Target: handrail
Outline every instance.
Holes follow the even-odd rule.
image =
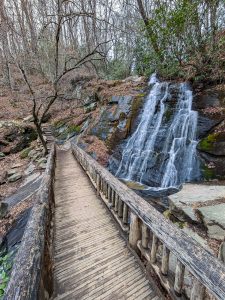
[[[55,145],[53,145],[49,155],[46,168],[40,188],[35,199],[35,204],[32,209],[22,240],[20,247],[16,256],[12,271],[11,276],[4,295],[4,300],[35,300],[41,298],[41,293],[51,293],[52,287],[48,285],[52,285],[51,278],[52,274],[50,274],[49,270],[52,266],[47,266],[48,270],[45,270],[47,264],[52,264],[46,261],[51,256],[49,246],[50,233],[51,212],[54,201],[53,190],[53,185],[55,161]]]
[[[176,256],[177,262],[175,276],[173,285],[168,287],[168,280],[164,285],[171,296],[175,298],[182,293],[182,288],[184,280],[184,273],[186,268],[194,277],[195,279],[191,292],[190,300],[198,299],[199,300],[204,299],[205,287],[214,296],[218,299],[225,300],[225,266],[207,250],[202,247],[194,240],[168,220],[145,200],[139,196],[120,181],[98,163],[89,155],[75,144],[71,144],[72,148],[73,154],[92,180],[97,189],[98,194],[100,194],[105,198],[124,224],[129,223],[129,241],[132,247],[137,250],[141,250],[144,255],[157,273],[162,283],[167,277],[169,273],[169,262],[170,252]],[[157,251],[159,242],[163,243],[163,250],[160,269],[156,268],[157,258]],[[150,232],[152,236],[151,246],[149,246],[150,238]],[[130,213],[130,220],[128,223],[128,209]]]

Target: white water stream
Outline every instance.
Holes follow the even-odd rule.
[[[146,184],[146,174],[150,171],[152,166],[157,166],[160,178],[158,188],[176,187],[184,182],[192,180],[192,175],[196,161],[196,145],[197,147],[196,135],[198,113],[192,110],[192,104],[193,96],[189,86],[185,83],[176,84],[177,93],[175,101],[173,92],[174,86],[167,82],[159,82],[155,74],[153,74],[149,82],[151,89],[145,103],[140,122],[136,130],[128,140],[122,154],[122,158],[116,176],[128,181],[134,181],[142,184]],[[173,106],[173,113],[169,125],[165,123],[166,115],[168,115],[168,104]],[[161,138],[160,147],[159,152],[159,138]],[[169,102],[173,100],[172,104]]]

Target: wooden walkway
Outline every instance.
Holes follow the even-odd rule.
[[[129,250],[118,228],[107,209],[102,202],[96,195],[96,192],[83,170],[69,151],[57,150],[55,194],[56,207],[55,220],[56,227],[55,238],[55,264],[54,269],[55,291],[55,299],[66,299],[70,300],[75,299],[97,300],[104,299],[116,300],[127,299],[150,299],[158,300],[163,298],[158,296],[155,287],[146,278],[144,273],[137,260]]]

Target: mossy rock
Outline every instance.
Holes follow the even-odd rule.
[[[205,180],[211,180],[216,178],[215,170],[211,168],[208,168],[206,165],[203,169],[203,176]]]
[[[29,147],[30,148],[25,148],[25,149],[21,151],[20,156],[21,159],[24,159],[28,157],[28,155],[32,149]]]
[[[81,130],[81,127],[79,126],[73,125],[69,125],[67,131],[68,134],[70,134],[74,133],[79,134]]]
[[[216,141],[217,134],[215,132],[214,134],[210,134],[206,137],[201,140],[198,146],[198,149],[203,151],[207,151],[212,149],[213,147],[213,145]]]
[[[201,151],[207,152],[214,155],[223,156],[225,155],[225,132],[220,132],[218,133],[214,133],[210,134],[206,137],[202,139],[198,145],[198,149]]]

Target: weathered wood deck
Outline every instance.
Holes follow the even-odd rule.
[[[85,299],[89,300],[94,299],[113,299],[117,300],[124,299],[164,299],[158,295],[154,286],[146,277],[143,270],[136,259],[127,247],[125,241],[122,237],[118,228],[107,209],[100,199],[96,196],[96,192],[82,168],[69,151],[58,150],[57,154],[56,169],[55,196],[56,207],[55,218],[55,264],[54,269],[55,299]]]

